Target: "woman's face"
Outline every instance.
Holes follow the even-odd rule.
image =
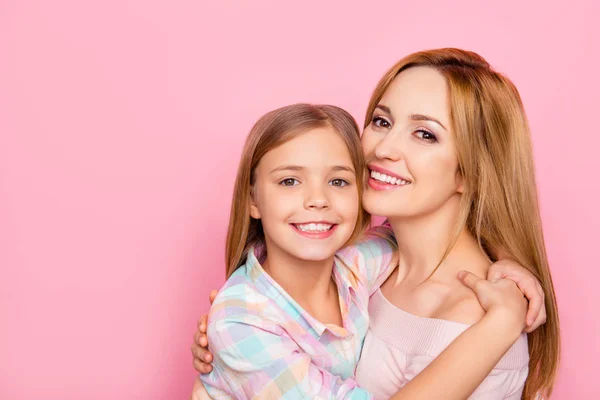
[[[400,73],[390,85],[373,113],[372,120],[363,132],[362,143],[368,168],[369,176],[363,199],[365,209],[371,214],[386,217],[390,219],[418,217],[434,213],[445,206],[452,198],[459,198],[462,190],[460,177],[458,173],[458,161],[450,121],[447,83],[445,77],[436,70],[428,67],[412,67]]]

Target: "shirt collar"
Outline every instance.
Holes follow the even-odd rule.
[[[263,268],[259,259],[263,259],[264,247],[260,246],[256,246],[249,249],[246,262],[247,273],[249,278],[260,291],[276,303],[289,314],[292,319],[296,320],[303,319],[315,332],[320,338],[326,330],[337,336],[344,337],[352,333],[344,327],[339,327],[322,323],[313,317],[292,298]],[[340,305],[342,316],[342,321],[346,321],[349,316],[349,308],[354,300],[355,291],[351,283],[346,275],[349,274],[353,275],[351,271],[344,271],[343,263],[334,256],[334,264],[333,273],[340,297]]]

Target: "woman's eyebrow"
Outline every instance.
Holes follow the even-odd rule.
[[[421,114],[410,114],[409,118],[414,121],[428,121],[436,123],[441,126],[444,130],[447,130],[445,126],[438,120],[430,116],[425,115]]]

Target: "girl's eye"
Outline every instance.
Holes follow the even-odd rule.
[[[437,141],[437,137],[432,133],[426,130],[420,129],[421,130],[417,130],[416,133],[417,137],[428,142],[432,142],[432,143]]]
[[[294,186],[300,183],[299,182],[297,179],[291,178],[285,178],[287,179],[283,179],[279,184],[283,186]]]
[[[391,127],[391,123],[387,120],[383,118],[378,116],[374,116],[371,123],[377,127],[384,128],[389,128]]]
[[[343,179],[334,179],[330,181],[330,185],[340,187],[344,187],[350,184],[349,182]]]

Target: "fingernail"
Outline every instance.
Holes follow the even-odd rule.
[[[465,273],[465,271],[459,271],[458,274],[458,278],[461,279],[464,277]]]
[[[210,361],[210,357],[208,355],[204,355],[203,360],[204,358],[204,361],[208,362]]]

